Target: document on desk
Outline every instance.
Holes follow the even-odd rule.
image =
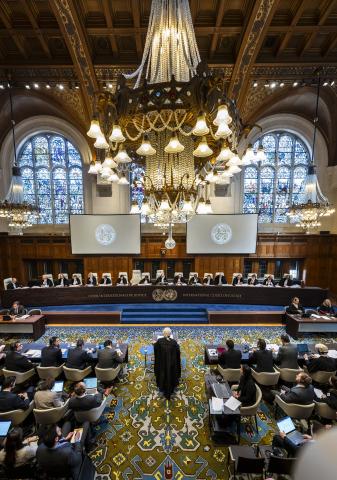
[[[231,410],[234,411],[238,408],[240,407],[241,403],[239,400],[232,396],[224,403],[225,406]]]
[[[316,314],[311,314],[311,317],[319,319],[320,317],[321,319],[321,316]]]
[[[25,354],[25,355],[30,357],[33,358],[40,357],[41,353],[41,351],[39,350],[35,350],[32,349],[28,350]]]
[[[212,410],[216,412],[222,412],[224,403],[222,398],[212,397]]]
[[[314,391],[316,395],[320,400],[324,395],[321,389],[315,388],[314,387]]]
[[[328,356],[332,358],[337,359],[337,350],[328,350]]]
[[[279,345],[275,344],[267,344],[266,348],[268,349],[266,350],[270,350],[276,353],[278,353],[279,349]]]
[[[209,348],[208,351],[209,355],[212,356],[217,356],[217,350],[212,348]]]

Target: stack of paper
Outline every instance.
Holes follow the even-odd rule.
[[[237,408],[239,408],[241,404],[241,402],[237,399],[235,397],[231,396],[224,404],[226,407],[233,411],[237,410]]]
[[[38,357],[40,357],[41,353],[41,351],[39,350],[35,350],[31,349],[29,350],[24,354],[26,355],[33,358]]]
[[[212,407],[213,411],[216,411],[221,412],[224,404],[223,399],[215,397],[212,397]]]
[[[337,359],[337,350],[328,350],[328,355],[329,357]]]

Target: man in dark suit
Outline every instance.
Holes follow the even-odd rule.
[[[174,278],[174,284],[179,285],[186,285],[186,281],[183,276],[182,274],[177,274]]]
[[[112,282],[108,275],[104,275],[100,281],[100,285],[112,285]]]
[[[294,403],[302,405],[307,405],[313,403],[314,397],[314,390],[311,384],[313,379],[307,374],[303,372],[296,375],[296,385],[290,389],[282,385],[282,390],[285,390],[284,393],[279,394],[280,398],[287,403]]]
[[[97,284],[97,280],[96,276],[93,275],[92,272],[89,272],[87,279],[86,284],[90,286],[96,286]]]
[[[198,276],[197,273],[193,273],[195,274],[191,276],[189,280],[189,285],[193,285],[202,284],[201,280]]]
[[[323,344],[316,344],[315,349],[317,352],[318,356],[313,356],[309,358],[307,354],[304,357],[306,366],[309,374],[321,371],[332,372],[337,370],[337,363],[335,358],[328,357],[328,347]]]
[[[128,281],[125,275],[121,275],[117,278],[116,285],[120,285],[124,286],[128,285]]]
[[[304,308],[300,303],[300,301],[298,297],[293,297],[290,304],[286,309],[286,313],[291,314],[301,314],[305,312]]]
[[[274,372],[273,359],[272,351],[266,349],[266,343],[264,339],[258,339],[257,346],[259,350],[254,350],[249,359],[249,363],[256,366],[255,368],[256,372]]]
[[[226,341],[227,351],[222,352],[219,356],[218,361],[218,362],[222,368],[240,369],[241,363],[242,354],[240,350],[235,350],[234,348],[234,344],[233,340],[229,339],[227,340]]]
[[[296,344],[291,344],[289,337],[286,333],[281,335],[282,346],[280,346],[276,357],[275,362],[280,368],[284,368],[297,369],[299,368],[297,360],[298,358],[298,352]]]
[[[252,275],[248,277],[247,284],[251,286],[255,286],[259,284],[257,277],[255,273],[252,274]]]
[[[145,275],[140,281],[139,284],[148,285],[152,284],[151,283],[151,281],[149,275]]]
[[[167,284],[167,279],[164,273],[161,273],[158,277],[155,282],[156,285],[161,284]]]
[[[66,367],[70,368],[83,370],[92,360],[92,355],[83,349],[84,343],[83,339],[77,339],[76,347],[68,350],[67,360]]]
[[[232,285],[235,286],[239,285],[243,285],[244,283],[243,277],[241,273],[240,273],[234,277],[232,281]]]
[[[19,283],[15,277],[12,277],[11,283],[10,281],[7,285],[7,289],[15,289],[20,288],[23,286],[20,284]]]
[[[22,373],[30,370],[34,368],[34,364],[28,360],[25,356],[20,353],[22,349],[22,344],[19,342],[15,342],[10,345],[10,351],[6,353],[5,362],[5,368],[8,370]]]
[[[19,409],[24,410],[28,409],[30,403],[27,394],[22,394],[18,395],[18,394],[11,392],[15,384],[15,377],[6,377],[3,382],[2,389],[0,392],[0,412],[6,412]]]
[[[221,273],[217,275],[216,275],[214,279],[214,285],[225,285],[227,284],[227,280],[225,276]]]
[[[44,347],[41,352],[41,367],[55,367],[59,366],[63,363],[62,358],[62,352],[60,346],[60,340],[58,336],[54,336],[49,339],[49,346]]]
[[[285,274],[281,280],[280,279],[279,286],[285,287],[287,286],[289,287],[293,285],[293,282],[289,274]]]
[[[24,315],[26,312],[25,307],[21,305],[19,301],[15,301],[12,306],[10,310],[9,309],[9,314],[12,315],[16,316],[17,315]]]
[[[107,396],[111,391],[111,387],[104,390],[100,387],[97,389],[97,393],[93,395],[91,394],[86,394],[86,387],[83,382],[79,382],[75,385],[73,397],[69,401],[69,408],[74,411],[87,411],[100,406],[105,396]]]
[[[268,275],[263,282],[263,285],[266,286],[275,286],[275,283],[273,277],[270,275]]]
[[[117,365],[123,362],[122,357],[122,355],[112,348],[112,341],[107,339],[104,343],[104,349],[100,350],[98,350],[97,354],[98,358],[98,362],[97,367],[102,369],[115,368],[117,367]]]
[[[72,285],[80,285],[82,284],[81,280],[78,275],[74,274],[73,274],[71,282]]]
[[[56,286],[64,287],[69,286],[69,282],[67,278],[61,273],[58,275],[58,279],[55,283],[55,287]]]
[[[211,275],[209,273],[203,280],[203,284],[208,286],[209,285],[213,285],[214,283]]]
[[[42,281],[40,285],[42,287],[48,288],[49,287],[53,287],[53,283],[51,279],[46,276],[48,275],[43,275],[42,277]]]

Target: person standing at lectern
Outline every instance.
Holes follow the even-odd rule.
[[[91,273],[93,272],[89,272],[87,279],[86,285],[87,284],[89,286],[96,286],[97,284],[97,278]]]
[[[12,277],[12,279],[7,285],[7,289],[15,289],[20,288],[23,286],[19,284],[19,283],[15,277]]]
[[[211,275],[209,274],[204,278],[203,283],[203,284],[209,286],[209,285],[213,285],[214,283]]]
[[[227,280],[225,276],[221,273],[217,275],[216,274],[214,281],[214,285],[225,285],[227,284]]]
[[[169,401],[172,394],[179,383],[179,380],[181,376],[181,370],[180,349],[178,343],[171,337],[172,333],[170,328],[166,327],[163,331],[163,337],[157,340],[154,345],[154,355],[155,357],[154,370],[156,378],[156,382],[159,389],[164,395]]]

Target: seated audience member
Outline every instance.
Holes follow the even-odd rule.
[[[45,288],[52,287],[53,287],[53,283],[51,279],[46,275],[42,275],[42,281],[40,285],[40,286]]]
[[[116,285],[120,286],[127,285],[128,285],[128,282],[126,276],[122,274],[121,276],[117,278]]]
[[[304,313],[304,307],[301,305],[298,297],[293,297],[291,301],[291,303],[286,309],[286,313],[291,314],[300,314]]]
[[[233,340],[229,339],[226,342],[227,350],[223,351],[219,356],[218,361],[219,365],[223,368],[239,369],[241,365],[241,361],[242,355],[241,351],[239,350],[234,349],[234,344]]]
[[[304,357],[305,363],[309,374],[319,371],[334,372],[337,368],[337,363],[335,358],[328,357],[328,347],[323,344],[315,344],[315,350],[317,351],[318,357],[316,355],[308,357],[307,353]]]
[[[78,339],[75,348],[70,348],[68,351],[67,359],[66,363],[66,367],[74,369],[78,369],[81,370],[85,369],[92,360],[92,355],[83,349],[84,345],[84,339]]]
[[[97,354],[98,360],[97,367],[102,369],[115,368],[119,364],[123,362],[122,355],[117,352],[113,347],[112,341],[108,339],[104,343],[104,349],[98,350]]]
[[[66,279],[62,272],[58,275],[58,279],[55,283],[55,286],[64,287],[69,286],[69,282],[67,278]]]
[[[15,377],[5,377],[3,382],[2,389],[0,392],[0,412],[6,412],[19,409],[24,410],[28,409],[30,403],[28,397],[27,393],[18,394],[13,392],[12,390],[15,384]]]
[[[216,275],[214,279],[214,285],[225,285],[227,284],[227,280],[225,276],[221,273],[217,275]]]
[[[71,284],[74,285],[82,285],[81,279],[80,279],[78,275],[74,274],[72,277]]]
[[[174,284],[179,285],[186,285],[186,282],[182,274],[177,274],[174,278]]]
[[[282,334],[281,337],[282,346],[280,346],[275,360],[275,362],[280,368],[299,369],[298,360],[298,354],[297,345],[290,343],[290,337],[286,334]]]
[[[97,280],[96,276],[93,275],[92,272],[89,272],[86,283],[89,286],[96,286],[97,284]]]
[[[151,283],[151,281],[149,275],[145,275],[140,281],[139,284],[150,285]]]
[[[282,385],[282,390],[284,390],[284,393],[279,394],[280,398],[287,403],[294,403],[302,405],[307,405],[313,403],[314,398],[315,394],[312,385],[312,380],[310,376],[304,372],[299,372],[296,377],[296,385],[290,389]]]
[[[247,283],[248,285],[255,286],[259,283],[257,279],[257,277],[255,273],[253,274],[248,278]]]
[[[214,283],[211,275],[209,273],[203,280],[203,284],[206,285],[213,285]]]
[[[86,387],[84,382],[78,382],[75,386],[72,398],[70,398],[69,403],[69,408],[75,412],[78,411],[87,411],[100,406],[105,396],[107,396],[111,391],[111,387],[105,390],[100,387],[98,387],[96,394],[86,394]]]
[[[0,463],[5,465],[5,467],[10,468],[22,467],[26,465],[35,458],[37,447],[37,443],[35,443],[36,437],[30,437],[23,440],[23,431],[21,427],[16,427],[11,429],[8,433],[5,441],[4,448],[0,452]]]
[[[12,306],[10,310],[9,309],[9,314],[12,315],[16,316],[17,315],[23,315],[27,312],[26,311],[23,305],[21,305],[19,301],[15,301]]]
[[[157,278],[155,282],[156,286],[158,284],[167,284],[167,279],[164,273],[161,273]]]
[[[325,299],[321,305],[319,306],[318,311],[320,314],[327,315],[334,315],[335,313],[334,307],[332,305],[330,299]]]
[[[111,285],[112,283],[112,282],[108,275],[104,275],[100,281],[100,285]]]
[[[57,476],[70,478],[77,479],[79,475],[80,469],[83,459],[82,455],[83,433],[82,436],[81,442],[77,441],[69,443],[73,436],[74,432],[70,432],[64,438],[60,428],[56,425],[49,425],[42,435],[42,440],[37,449],[36,456],[39,467],[46,473],[52,477]]]
[[[241,367],[241,374],[239,384],[236,390],[233,391],[233,396],[239,400],[243,406],[249,406],[253,405],[256,401],[256,387],[252,375],[251,369],[248,365],[244,364]]]
[[[60,393],[51,391],[54,386],[55,382],[54,378],[46,378],[48,379],[41,380],[38,385],[34,396],[35,408],[40,409],[48,409],[62,406],[63,403],[61,397]]]
[[[329,382],[329,388],[327,394],[320,398],[315,398],[315,401],[323,403],[325,403],[331,408],[336,411],[337,411],[337,376],[335,375],[334,375],[330,377]]]
[[[287,451],[289,456],[296,457],[301,447],[309,442],[315,441],[317,434],[324,431],[325,426],[314,419],[311,423],[311,435],[303,434],[303,444],[297,445],[289,440],[284,432],[280,432],[279,434],[275,434],[272,441],[272,446],[275,448],[281,448]]]
[[[275,286],[275,283],[271,275],[267,276],[263,282],[263,285],[266,286]]]
[[[26,358],[27,357],[23,355],[19,352],[22,350],[22,344],[18,341],[10,344],[10,351],[6,353],[5,362],[5,368],[8,370],[18,372],[25,372],[30,370],[34,368],[34,364]]]
[[[58,367],[63,363],[62,358],[62,351],[60,347],[60,340],[58,336],[54,336],[49,339],[49,346],[42,347],[41,354],[41,367]]]
[[[254,350],[249,359],[249,363],[256,366],[255,368],[256,372],[274,372],[273,359],[273,355],[271,350],[266,350],[266,343],[264,339],[258,339],[257,346],[258,350]]]
[[[198,276],[197,273],[195,273],[190,277],[189,281],[189,285],[198,285],[202,284],[201,280]]]
[[[285,274],[281,280],[280,280],[278,285],[284,287],[288,286],[289,287],[293,285],[293,282],[289,274]]]
[[[15,289],[20,288],[23,286],[20,284],[19,283],[15,277],[12,277],[11,283],[10,281],[7,285],[7,289],[12,290],[10,289]]]
[[[235,286],[239,285],[243,285],[244,283],[243,277],[241,273],[238,274],[238,275],[233,278],[232,285]]]

